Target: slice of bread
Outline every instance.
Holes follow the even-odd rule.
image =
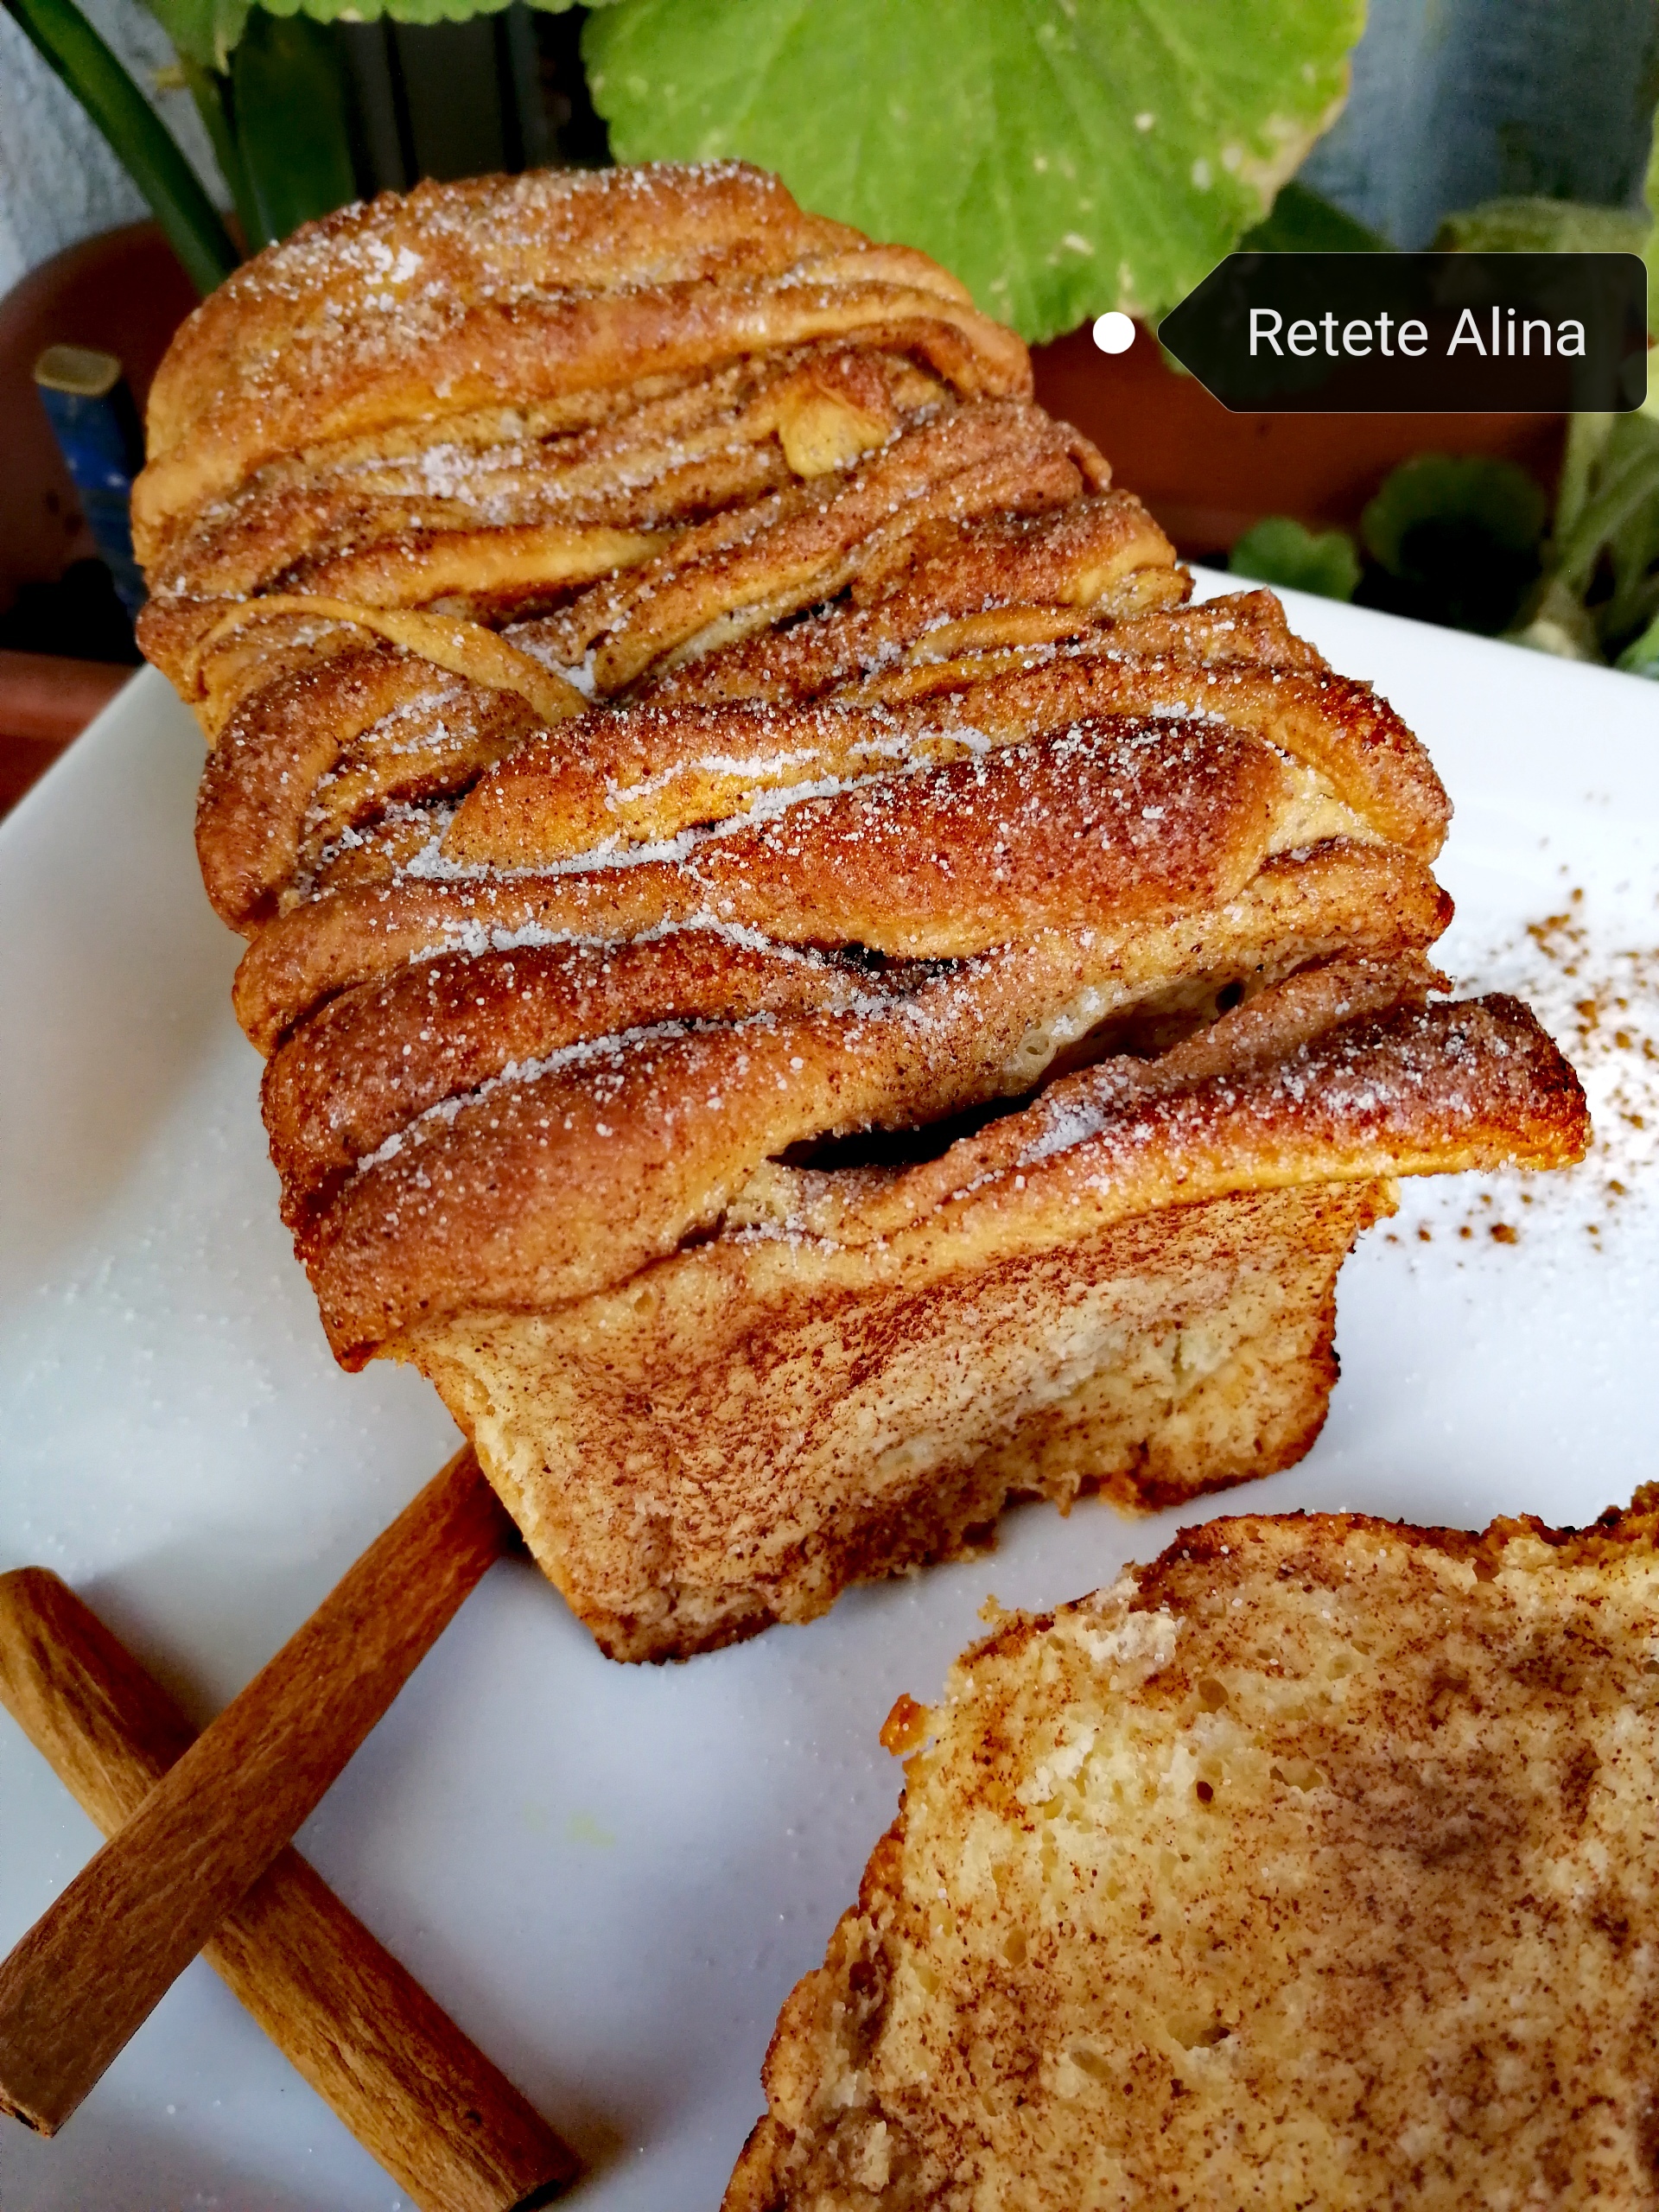
[[[931,1713],[901,1699],[883,1739],[912,1753],[902,1805],[818,1969],[788,1999],[765,2064],[768,2104],[729,2184],[724,2212],[1123,2208],[1649,2207],[1659,2202],[1659,1485],[1582,1532],[1501,1520],[1478,1535],[1342,1515],[1220,1520],[1184,1533],[1154,1565],[1047,1617],[1009,1616],[959,1662]]]

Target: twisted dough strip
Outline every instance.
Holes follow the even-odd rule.
[[[199,813],[198,846],[211,896],[224,919],[245,930],[265,918],[296,872],[308,817],[321,781],[364,733],[360,656],[338,647],[322,659],[328,641],[310,630],[294,664],[274,652],[258,670],[262,678],[244,691],[245,670],[238,664],[220,690],[216,707],[241,694],[229,711],[219,741],[223,760],[210,766]],[[1150,558],[1155,573],[1173,576],[1167,544],[1137,502],[1113,494],[1079,503],[1089,511],[1083,525],[1015,547],[1017,572],[1039,564],[1044,583],[1089,600],[1079,612],[1084,623],[1106,620],[1103,597],[1135,571],[1129,563]],[[959,597],[996,574],[1009,584],[1007,548],[971,524],[951,533],[970,541],[968,557],[957,560]],[[334,809],[327,826],[357,829],[387,802],[407,795],[407,786],[391,781],[363,785],[359,807],[347,822]],[[232,646],[253,622],[294,625],[302,619],[267,599],[225,619],[226,642]],[[516,625],[501,644],[537,658],[549,652],[549,624]],[[1237,621],[1198,616],[1193,637],[1220,639],[1222,650],[1237,650]],[[894,596],[902,625],[912,624],[909,587]],[[614,834],[621,824],[607,818],[597,824],[592,842]],[[474,754],[465,764],[474,772],[488,763]],[[1161,629],[1146,641],[1162,647],[1168,635]],[[214,682],[211,664],[204,664],[204,683]],[[878,617],[890,602],[883,599],[871,611]],[[465,788],[465,776],[452,780],[449,789]]]
[[[1085,442],[1027,406],[994,404],[911,423],[849,475],[826,471],[820,480],[795,480],[767,499],[726,509],[682,535],[654,566],[632,581],[595,588],[556,620],[519,624],[515,636],[541,664],[574,664],[607,630],[632,624],[632,635],[617,648],[636,663],[649,635],[683,651],[691,629],[754,606],[757,575],[794,603],[803,589],[832,591],[850,577],[880,575],[885,564],[906,564],[913,538],[941,518],[980,513],[1005,497],[1028,509],[1062,505],[1104,467]],[[395,607],[403,592],[451,598],[443,589],[463,549],[476,589],[462,599],[510,600],[509,613],[602,574],[637,568],[659,541],[607,526],[557,526],[490,531],[486,545],[461,537],[416,543],[385,543],[353,555],[366,622],[376,594]],[[157,596],[142,616],[143,647],[187,697],[202,700],[211,733],[235,702],[295,664],[281,656],[296,634],[293,614],[327,594],[277,593],[222,600]],[[1173,557],[1161,535],[1147,523],[1136,536],[1147,557],[1167,564]],[[607,664],[596,673],[601,692],[625,680]],[[302,655],[326,642],[310,629],[297,635]]]
[[[447,671],[419,654],[360,649],[305,664],[258,690],[232,715],[207,762],[198,795],[197,847],[205,887],[216,910],[229,925],[251,933],[276,911],[276,895],[325,840],[396,802],[452,791],[545,726],[523,696]]]
[[[1106,480],[1105,465],[1088,442],[1023,401],[984,401],[918,423],[847,474],[815,477],[685,532],[663,552],[577,600],[569,612],[538,626],[543,648],[563,665],[576,663],[594,645],[594,683],[601,696],[619,691],[671,651],[712,649],[711,625],[726,622],[720,643],[832,596],[861,574],[879,573],[896,552],[903,561],[916,534],[938,521],[948,524],[996,510],[1033,511],[1062,506]]]
[[[665,379],[667,391],[643,398],[635,388],[590,397],[578,415],[569,401],[410,424],[376,441],[350,441],[260,469],[230,498],[201,510],[155,561],[171,598],[238,597],[308,580],[318,565],[383,540],[427,543],[440,535],[487,550],[491,531],[555,522],[652,532],[756,497],[811,470],[794,467],[809,419],[823,437],[830,400],[840,438],[829,465],[840,467],[891,436],[907,416],[949,403],[950,391],[902,357],[808,346],[741,360],[702,380]]]
[[[333,894],[276,918],[254,943],[238,976],[238,1015],[257,1042],[272,1039],[326,994],[442,938],[447,927],[483,945],[493,933],[532,927],[611,942],[704,914],[796,944],[863,946],[890,957],[961,957],[1041,928],[1099,925],[1216,903],[1243,888],[1275,844],[1305,842],[1306,788],[1272,748],[1211,725],[1120,722],[1076,725],[1050,741],[854,785],[703,841],[686,857],[554,874],[437,880],[422,874]]]
[[[741,1020],[757,1014],[845,1013],[883,1001],[912,1002],[942,980],[938,969],[912,963],[882,968],[784,947],[709,919],[618,944],[526,941],[433,955],[338,995],[276,1050],[266,1071],[262,1100],[290,1226],[315,1217],[364,1159],[448,1098],[494,1082],[511,1065],[544,1059],[587,1038],[654,1030],[669,1022]],[[1076,1039],[1129,1019],[1143,1038],[1160,1018],[1179,1027],[1202,1019],[1208,1001],[1344,950],[1382,957],[1425,948],[1443,931],[1451,906],[1421,866],[1382,848],[1326,846],[1307,863],[1270,862],[1234,900],[1172,921],[1045,932],[949,970],[950,1002],[973,1037],[1017,1010],[1022,1027],[1011,1048],[1000,1042],[981,1066],[995,1093],[1015,1095],[1032,1087]]]
[[[961,288],[920,254],[871,245],[853,232],[800,213],[775,180],[727,166],[622,172],[624,184],[550,177],[428,188],[325,219],[239,272],[193,316],[156,382],[150,405],[151,465],[133,495],[134,543],[147,567],[188,514],[277,457],[404,421],[627,384],[641,377],[707,368],[747,353],[858,333],[878,348],[915,353],[964,396],[1028,391],[1029,366],[1019,340],[973,310]]]
[[[480,177],[445,186],[423,181],[408,194],[385,194],[305,226],[241,269],[213,293],[176,338],[155,380],[148,429],[153,450],[165,454],[191,433],[214,397],[301,340],[341,321],[387,313],[387,295],[416,299],[429,287],[467,302],[499,286],[507,296],[567,285],[606,289],[648,282],[779,273],[807,253],[838,251],[857,235],[799,210],[789,194],[759,171],[710,166],[699,170],[614,172],[602,180],[550,170],[512,179]]]
[[[1081,652],[957,686],[945,695],[887,708],[829,702],[798,709],[748,702],[713,708],[642,709],[536,734],[472,789],[442,840],[445,857],[459,864],[528,868],[626,842],[647,843],[739,814],[766,792],[810,788],[830,779],[977,755],[993,760],[1003,747],[1106,718],[1209,716],[1264,740],[1315,772],[1321,785],[1375,831],[1432,859],[1442,842],[1449,810],[1443,789],[1419,743],[1368,686],[1328,674],[1182,664]]]
[[[333,1346],[344,1365],[359,1365],[385,1342],[458,1313],[552,1308],[629,1277],[726,1212],[756,1168],[823,1115],[825,1096],[843,1097],[854,1122],[877,1095],[902,1111],[949,1098],[949,1082],[910,1051],[898,1016],[747,1024],[738,1051],[718,1033],[682,1032],[596,1041],[552,1070],[454,1107],[431,1135],[378,1157],[346,1188],[303,1251]],[[991,1166],[982,1149],[911,1172],[943,1197],[941,1230],[970,1264],[977,1245],[1003,1255],[1019,1245],[1020,1219],[1069,1209],[1075,1236],[1149,1207],[1319,1179],[1354,1179],[1510,1163],[1556,1165],[1581,1153],[1586,1129],[1581,1092],[1527,1011],[1509,999],[1419,1007],[1408,1003],[1426,979],[1415,969],[1389,980],[1399,1007],[1379,1019],[1342,1024],[1254,1064],[1140,1085],[1118,1065],[1071,1078],[1071,1088],[996,1127]]]
[[[1189,585],[1160,530],[1134,495],[1111,490],[1034,514],[992,513],[950,528],[916,532],[911,565],[872,579],[854,578],[849,599],[787,628],[726,645],[653,676],[635,689],[635,698],[662,707],[748,699],[799,703],[867,679],[902,659],[938,658],[969,648],[1065,639],[1108,620],[1127,651],[1319,668],[1319,656],[1290,635],[1277,601],[1260,592],[1159,616],[1114,600],[1126,583],[1155,584],[1183,597]]]
[[[765,1166],[727,1213],[725,1228],[821,1236],[855,1247],[899,1234],[930,1215],[952,1235],[1021,1200],[1051,1161],[1065,1160],[1060,1178],[1072,1204],[1089,1188],[1122,1202],[1119,1178],[1130,1161],[1142,1173],[1162,1149],[1155,1171],[1175,1183],[1237,1173],[1240,1141],[1252,1121],[1272,1116],[1300,1066],[1344,1067],[1343,1077],[1325,1083],[1318,1116],[1301,1116],[1301,1136],[1319,1121],[1328,1146],[1371,1147],[1385,1128],[1403,1140],[1394,1173],[1421,1172],[1425,1160],[1449,1151],[1494,1157],[1523,1120],[1532,1157],[1554,1160],[1583,1140],[1583,1108],[1522,1007],[1503,998],[1429,1008],[1428,993],[1449,989],[1446,978],[1412,951],[1376,959],[1350,949],[1285,977],[1156,1058],[1115,1056],[1057,1079],[1025,1113],[1003,1116],[914,1167],[832,1173]],[[1474,1085],[1460,1080],[1427,1044],[1459,1038],[1453,1066],[1471,1039],[1514,1040],[1531,1065],[1482,1070]],[[1392,1048],[1390,1080],[1379,1084],[1372,1055],[1383,1039]],[[1533,1074],[1542,1074],[1552,1109],[1538,1117]],[[1203,1159],[1200,1129],[1207,1118],[1218,1155]],[[1262,1163],[1261,1134],[1245,1147]],[[1200,1195],[1218,1195],[1224,1184],[1211,1180]],[[1175,1109],[1160,1126],[1160,1104]],[[1053,1205],[1052,1188],[1037,1204]]]

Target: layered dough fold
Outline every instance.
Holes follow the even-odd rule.
[[[197,840],[209,897],[247,939],[236,1011],[268,1063],[263,1103],[289,1221],[339,1358],[412,1357],[435,1376],[550,1574],[620,1656],[677,1655],[821,1609],[847,1581],[958,1549],[1021,1489],[1152,1503],[1281,1465],[1312,1441],[1329,1390],[1334,1272],[1399,1173],[1574,1158],[1585,1141],[1582,1096],[1528,1014],[1508,1001],[1449,1007],[1427,954],[1451,912],[1430,872],[1450,811],[1427,755],[1384,700],[1326,666],[1263,591],[1195,606],[1159,527],[1086,441],[1033,405],[1025,351],[926,259],[801,213],[773,178],[721,164],[424,186],[315,225],[248,265],[187,324],[157,380],[136,524],[155,591],[141,632],[208,736]]]

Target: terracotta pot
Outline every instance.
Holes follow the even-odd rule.
[[[1399,462],[1421,452],[1493,454],[1515,460],[1552,487],[1560,467],[1566,419],[1563,416],[1435,415],[1271,415],[1229,412],[1195,379],[1168,368],[1154,338],[1142,328],[1124,354],[1103,355],[1085,328],[1033,350],[1037,397],[1049,410],[1074,424],[1103,448],[1119,481],[1141,496],[1185,555],[1224,555],[1247,528],[1267,514],[1289,514],[1310,526],[1352,528],[1383,477]]]
[[[142,410],[152,377],[177,326],[196,303],[196,294],[156,225],[130,226],[85,240],[32,270],[0,303],[0,421],[4,426],[3,467],[0,467],[0,610],[10,605],[20,584],[55,580],[71,562],[95,552],[32,380],[34,361],[47,346],[62,341],[101,348],[122,359],[130,386]]]
[[[130,678],[133,671],[125,666],[0,649],[0,816],[6,812]]]

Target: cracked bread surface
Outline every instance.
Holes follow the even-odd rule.
[[[1658,2066],[1652,2024],[1659,1968],[1659,1490],[1581,1532],[1504,1519],[1478,1535],[1341,1515],[1238,1517],[1184,1531],[1156,1562],[1052,1615],[1009,1615],[959,1662],[931,1712],[901,1699],[883,1739],[910,1752],[901,1808],[817,1969],[788,1999],[765,2064],[768,2109],[739,2159],[724,2212],[1036,2212],[1036,2208],[1437,2207],[1649,2207],[1659,2202]]]

